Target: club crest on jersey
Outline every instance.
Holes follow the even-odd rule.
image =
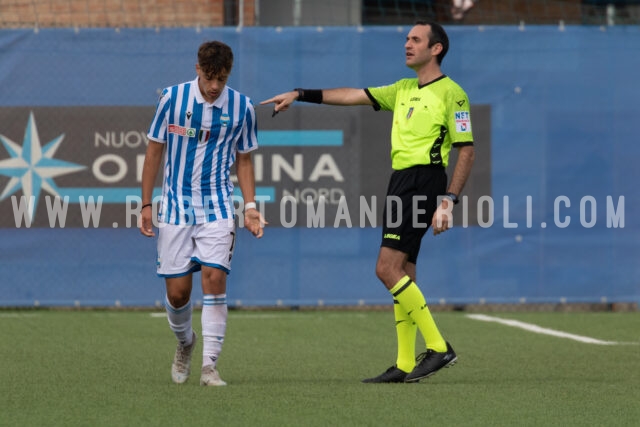
[[[414,110],[414,107],[410,107],[406,116],[407,120],[408,118],[409,120],[412,115]]]
[[[223,126],[228,126],[230,122],[230,116],[227,114],[222,114],[220,118],[220,125]]]

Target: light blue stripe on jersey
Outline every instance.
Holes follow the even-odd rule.
[[[170,107],[170,102],[166,102],[165,95],[169,92],[166,88],[162,93],[162,97],[158,100],[158,108],[160,108],[162,102],[165,101],[160,110],[160,111],[151,127],[150,132],[156,139],[166,141],[167,137],[167,130],[165,126],[163,129],[164,120]]]
[[[184,150],[185,161],[180,164],[185,166],[184,167],[182,175],[181,194],[183,210],[183,220],[176,223],[189,223],[195,219],[189,214],[192,209],[190,201],[192,196],[190,181],[191,181],[193,169],[193,158],[189,152],[189,135],[179,136],[181,153]],[[189,102],[189,96],[191,87],[191,83],[186,83],[183,88],[182,99],[179,118],[181,126],[186,127],[187,122],[186,115]]]
[[[243,135],[241,135],[244,128],[243,126],[239,126],[234,129],[230,138],[234,141],[239,141],[234,147],[234,149],[226,151],[226,162],[230,164],[234,163],[236,159],[236,151],[241,144],[243,144]],[[243,124],[247,116],[247,98],[239,93],[239,104],[237,108],[239,115],[238,121]],[[226,192],[227,196],[233,191],[233,186],[230,185],[223,189]],[[225,173],[225,180],[230,183],[229,174],[228,169]],[[235,107],[235,101],[232,106],[230,103],[230,110]],[[233,215],[234,209],[230,207],[229,208]],[[226,132],[231,133],[229,128]]]
[[[222,115],[225,114],[231,117],[234,117],[233,105],[235,100],[232,92],[228,89],[228,101],[226,110],[218,110],[214,119],[220,130],[220,135],[223,135],[222,143],[217,146],[212,163],[213,163],[214,186],[216,198],[216,208],[220,213],[220,218],[228,218],[226,210],[224,206],[225,196],[221,189],[223,182],[223,163],[221,162],[222,154],[232,143],[229,138],[229,132],[230,126],[222,126],[221,123]]]
[[[257,124],[256,122],[253,108],[247,111],[251,114],[247,114],[245,119],[247,124],[245,129],[248,133],[245,138],[241,138],[239,143],[238,150],[242,152],[245,151],[250,150],[257,146],[257,140],[256,142],[257,132]],[[252,108],[253,106],[252,102],[251,104]]]
[[[170,143],[167,160],[171,175],[169,188],[167,212],[165,221],[168,223],[179,224],[186,222],[187,217],[184,209],[182,181],[180,177],[184,170],[186,156],[184,152],[185,137],[175,132],[169,134],[168,138]],[[191,85],[188,83],[172,87],[172,106],[168,123],[184,127],[186,106],[189,96],[189,89]]]
[[[212,112],[212,121],[211,134],[206,146],[205,154],[203,163],[201,187],[203,202],[206,206],[207,221],[211,222],[217,219],[213,203],[211,186],[212,182],[213,156],[214,151],[218,145],[217,142],[219,138],[221,129],[220,127],[216,125],[220,121],[221,109],[214,108]]]
[[[166,212],[163,212],[164,220],[168,223],[177,223],[175,219],[171,220],[174,207],[178,204],[176,188],[177,188],[177,178],[179,171],[178,165],[180,164],[180,154],[178,137],[172,133],[168,133],[167,162],[167,192],[166,196],[167,204]],[[175,111],[175,101],[178,97],[178,86],[171,87],[171,108],[167,117],[168,123],[174,123]],[[173,157],[173,161],[169,161],[169,157]]]
[[[218,207],[221,213],[221,217],[226,219],[232,217],[233,213],[229,217],[225,203],[228,198],[228,188],[222,188],[222,184],[228,182],[228,168],[223,168],[223,164],[228,165],[232,164],[229,160],[225,152],[235,151],[235,147],[233,142],[236,138],[229,138],[236,113],[235,104],[236,106],[236,94],[228,88],[227,92],[228,96],[227,110],[226,113],[232,121],[226,126],[221,126],[224,130],[225,135],[224,139],[225,143],[217,153],[216,166],[216,188]],[[243,110],[239,109],[240,114],[238,118],[238,124],[242,123]],[[235,128],[240,129],[241,125]]]
[[[195,213],[194,206],[194,202],[200,202],[193,199],[193,193],[194,191],[193,184],[195,160],[197,155],[198,146],[199,142],[198,137],[199,131],[195,135],[190,137],[189,135],[183,137],[186,153],[184,172],[182,178],[182,187],[183,205],[188,217],[193,221]],[[203,109],[202,104],[195,102],[191,98],[190,85],[189,90],[185,90],[184,97],[189,97],[187,100],[188,107],[186,111],[192,113],[188,116],[181,113],[185,118],[185,128],[193,128],[195,123],[202,123]],[[197,195],[199,189],[195,189]],[[193,90],[198,90],[194,86]]]

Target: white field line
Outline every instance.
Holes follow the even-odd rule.
[[[286,316],[288,314],[282,314],[260,313],[254,313],[256,314],[250,313],[252,314],[243,314],[234,318],[233,320],[246,318],[251,319],[264,319],[281,318]],[[158,313],[150,313],[151,317],[158,318],[165,318],[167,317],[166,313],[156,312]]]
[[[32,317],[36,317],[40,315],[37,313],[1,313],[0,311],[0,318],[17,318]]]
[[[305,315],[304,313],[298,312],[283,312],[281,313],[250,313],[232,314],[234,317],[234,321],[240,319],[277,319],[299,315]],[[155,318],[166,318],[166,313],[160,312],[154,312],[149,315]],[[327,313],[322,316],[328,318],[340,316],[340,314]],[[354,316],[360,318],[365,317],[365,313],[355,313]]]
[[[265,319],[282,318],[291,314],[286,314],[264,313],[248,313],[237,316],[234,316],[234,320],[239,319]],[[165,318],[167,317],[166,313],[155,312],[150,314],[153,318]]]
[[[589,344],[604,345],[638,345],[640,343],[628,342],[605,341],[589,337],[569,333],[553,329],[541,327],[537,325],[510,319],[507,319],[479,314],[468,314],[467,317],[476,320],[488,322],[493,322],[526,330],[531,332],[569,339]]]

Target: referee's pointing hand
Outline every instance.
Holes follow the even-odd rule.
[[[283,93],[275,96],[269,99],[260,102],[260,105],[264,105],[274,103],[274,115],[281,111],[286,111],[293,102],[297,99],[298,95],[298,91],[291,91],[289,92]]]

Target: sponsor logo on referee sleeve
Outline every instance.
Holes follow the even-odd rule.
[[[453,114],[455,115],[456,131],[459,133],[466,133],[471,132],[471,128],[470,115],[468,111],[457,111]]]

